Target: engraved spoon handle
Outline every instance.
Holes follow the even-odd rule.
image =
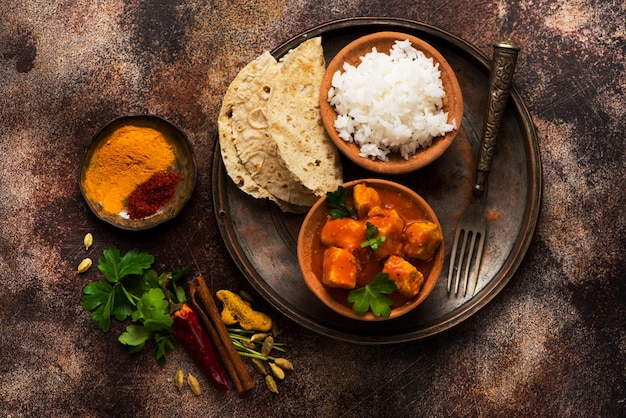
[[[488,106],[484,121],[476,181],[473,191],[475,195],[479,196],[483,193],[488,174],[491,168],[497,138],[509,96],[517,57],[520,48],[513,40],[503,40],[494,44],[493,58],[489,84]]]

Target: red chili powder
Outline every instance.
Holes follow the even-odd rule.
[[[161,172],[153,175],[145,182],[137,187],[130,195],[128,199],[128,214],[131,219],[139,219],[148,217],[154,215],[159,209],[170,201],[175,195],[177,184],[181,182],[184,178],[183,174],[176,172]]]

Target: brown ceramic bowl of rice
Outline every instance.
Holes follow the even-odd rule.
[[[324,126],[332,141],[342,153],[354,163],[370,171],[383,174],[400,174],[418,170],[439,158],[453,142],[461,125],[463,114],[463,102],[461,90],[454,71],[442,55],[433,47],[424,41],[411,35],[395,32],[378,32],[357,39],[342,49],[329,63],[321,84],[320,97],[320,109]]]

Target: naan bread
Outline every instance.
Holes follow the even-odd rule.
[[[306,41],[283,57],[279,63],[280,73],[269,100],[268,115],[271,122],[269,129],[270,134],[278,146],[278,150],[287,167],[299,180],[302,184],[318,196],[324,196],[327,191],[335,190],[343,182],[342,169],[337,149],[332,143],[326,132],[321,119],[319,104],[319,92],[322,78],[325,71],[325,64],[320,36]]]
[[[325,68],[320,38],[315,38],[301,44],[298,48],[292,50],[278,63],[268,51],[264,53],[242,69],[227,90],[218,119],[219,137],[222,156],[227,172],[240,189],[256,198],[266,198],[275,202],[285,211],[303,213],[329,190],[333,190],[343,182],[341,168],[336,150],[325,133],[319,111],[319,88]]]

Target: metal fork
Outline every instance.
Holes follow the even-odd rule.
[[[510,92],[515,65],[520,47],[512,40],[503,40],[494,44],[492,64],[489,82],[489,92],[488,105],[484,122],[475,184],[473,188],[473,201],[464,211],[458,223],[452,248],[448,274],[447,291],[458,295],[461,281],[463,282],[464,296],[467,296],[470,280],[473,285],[472,296],[476,290],[480,266],[484,248],[486,229],[486,222],[481,202],[490,170],[498,134]]]

